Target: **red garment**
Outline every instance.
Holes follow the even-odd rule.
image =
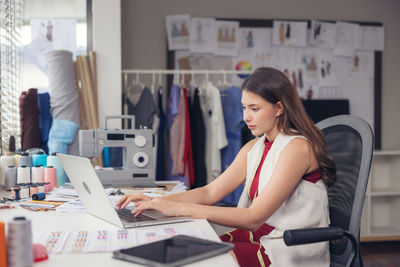
[[[267,154],[271,147],[274,141],[270,142],[269,143],[267,139],[266,138],[264,142],[265,146],[262,158],[250,187],[249,195],[251,200],[254,200],[255,197],[258,196],[258,192],[259,178],[262,167],[263,164]],[[320,169],[318,169],[314,171],[305,175],[301,178],[312,183],[314,183],[318,182],[321,178]]]
[[[194,166],[193,161],[192,144],[190,130],[190,117],[188,107],[187,91],[185,87],[183,90],[185,103],[185,143],[184,154],[182,159],[184,168],[183,169],[183,174],[185,174],[186,168],[189,164],[188,168],[189,172],[189,180],[190,184],[187,186],[191,187],[194,183],[195,179],[194,174]]]
[[[245,267],[269,266],[271,264],[269,259],[263,247],[260,242],[261,237],[269,234],[269,233],[275,228],[267,224],[264,224],[257,229],[257,230],[253,232],[241,229],[236,229],[232,231],[225,233],[220,236],[220,239],[225,242],[233,243],[234,247],[234,252],[240,266]]]

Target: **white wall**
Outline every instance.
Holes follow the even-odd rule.
[[[166,49],[165,26],[164,20],[166,15],[188,13],[194,16],[227,18],[282,19],[315,19],[382,22],[385,27],[385,50],[383,54],[382,109],[382,148],[389,149],[400,148],[400,129],[399,125],[400,109],[400,95],[398,75],[400,68],[400,15],[400,0],[354,0],[350,1],[340,0],[331,1],[321,0],[263,0],[221,0],[217,1],[213,0],[192,1],[186,0],[170,0],[166,1],[150,0],[121,0],[122,47],[122,69],[133,68],[166,68]]]
[[[106,115],[121,115],[121,56],[121,4],[119,0],[93,0],[92,6],[93,22],[93,50],[96,52],[97,66],[98,100],[99,110],[99,123],[100,127],[104,127],[104,119]],[[122,126],[116,121],[111,121],[110,126],[119,128]]]

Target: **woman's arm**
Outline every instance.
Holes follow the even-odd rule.
[[[144,201],[136,203],[136,208],[133,213],[139,213],[146,209],[156,209],[168,216],[188,216],[194,218],[200,218],[207,219],[215,223],[231,227],[254,230],[264,223],[279,207],[289,196],[293,191],[299,182],[301,178],[316,162],[311,146],[308,141],[301,139],[293,139],[281,153],[278,162],[272,175],[271,179],[249,208],[235,208],[208,206],[191,203],[178,203],[163,199],[154,199],[150,201]]]
[[[246,172],[247,154],[256,141],[257,140],[253,140],[244,145],[230,166],[217,178],[209,184],[203,187],[180,193],[163,196],[158,198],[169,201],[200,204],[205,205],[211,205],[216,203],[231,192],[245,181]],[[117,207],[122,208],[126,207],[131,202],[136,202],[140,201],[151,200],[152,198],[139,194],[127,194],[120,199],[117,204]]]

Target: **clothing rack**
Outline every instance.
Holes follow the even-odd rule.
[[[124,85],[125,90],[128,85],[128,76],[132,74],[136,74],[136,81],[139,81],[139,74],[149,74],[153,75],[153,83],[155,80],[155,75],[158,74],[159,76],[159,81],[161,81],[161,75],[176,75],[179,82],[179,76],[182,75],[192,75],[192,76],[201,74],[206,76],[206,80],[208,80],[208,74],[219,74],[224,75],[224,79],[229,74],[250,74],[254,71],[242,70],[223,70],[225,69],[217,70],[206,70],[208,69],[200,70],[190,70],[170,69],[126,69],[122,70]]]
[[[227,70],[223,69],[217,70],[209,70],[205,69],[201,70],[192,70],[170,69],[122,69],[123,81],[123,90],[125,94],[128,87],[128,76],[132,75],[136,75],[135,81],[140,84],[139,75],[143,74],[148,75],[152,75],[153,85],[156,81],[156,75],[158,75],[158,84],[162,83],[161,75],[173,75],[177,79],[176,81],[178,84],[180,80],[180,76],[184,77],[186,75],[191,75],[193,79],[194,75],[205,75],[205,78],[208,82],[208,75],[222,75],[225,82],[227,74],[228,75],[250,74],[254,71],[244,70]],[[123,101],[123,113],[127,116],[126,94]]]

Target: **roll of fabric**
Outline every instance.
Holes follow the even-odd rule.
[[[57,139],[60,135],[60,133],[53,133],[58,130],[54,128],[54,121],[56,120],[69,121],[77,126],[72,140],[68,143],[63,143],[68,146],[73,143],[78,136],[76,133],[80,125],[80,115],[78,91],[77,90],[74,70],[72,58],[72,53],[68,51],[51,51],[46,54],[47,62],[47,67],[49,87],[51,114],[54,120],[49,133],[49,139],[48,143],[50,155],[55,152],[63,152],[61,151],[53,151],[49,143],[65,142],[67,139]],[[76,147],[75,151],[68,151],[69,153],[77,155],[79,154],[78,147]]]
[[[49,136],[49,132],[51,127],[52,121],[52,117],[50,111],[50,97],[49,93],[45,92],[47,93],[39,93],[38,96],[38,104],[40,112],[39,121],[39,125],[41,136],[41,148],[45,150],[46,153],[48,153],[48,149],[47,144]]]
[[[21,146],[22,150],[26,150],[33,147],[41,147],[41,139],[39,125],[39,113],[37,93],[37,89],[31,88],[26,92],[22,92],[19,99],[20,117],[21,141]]]

